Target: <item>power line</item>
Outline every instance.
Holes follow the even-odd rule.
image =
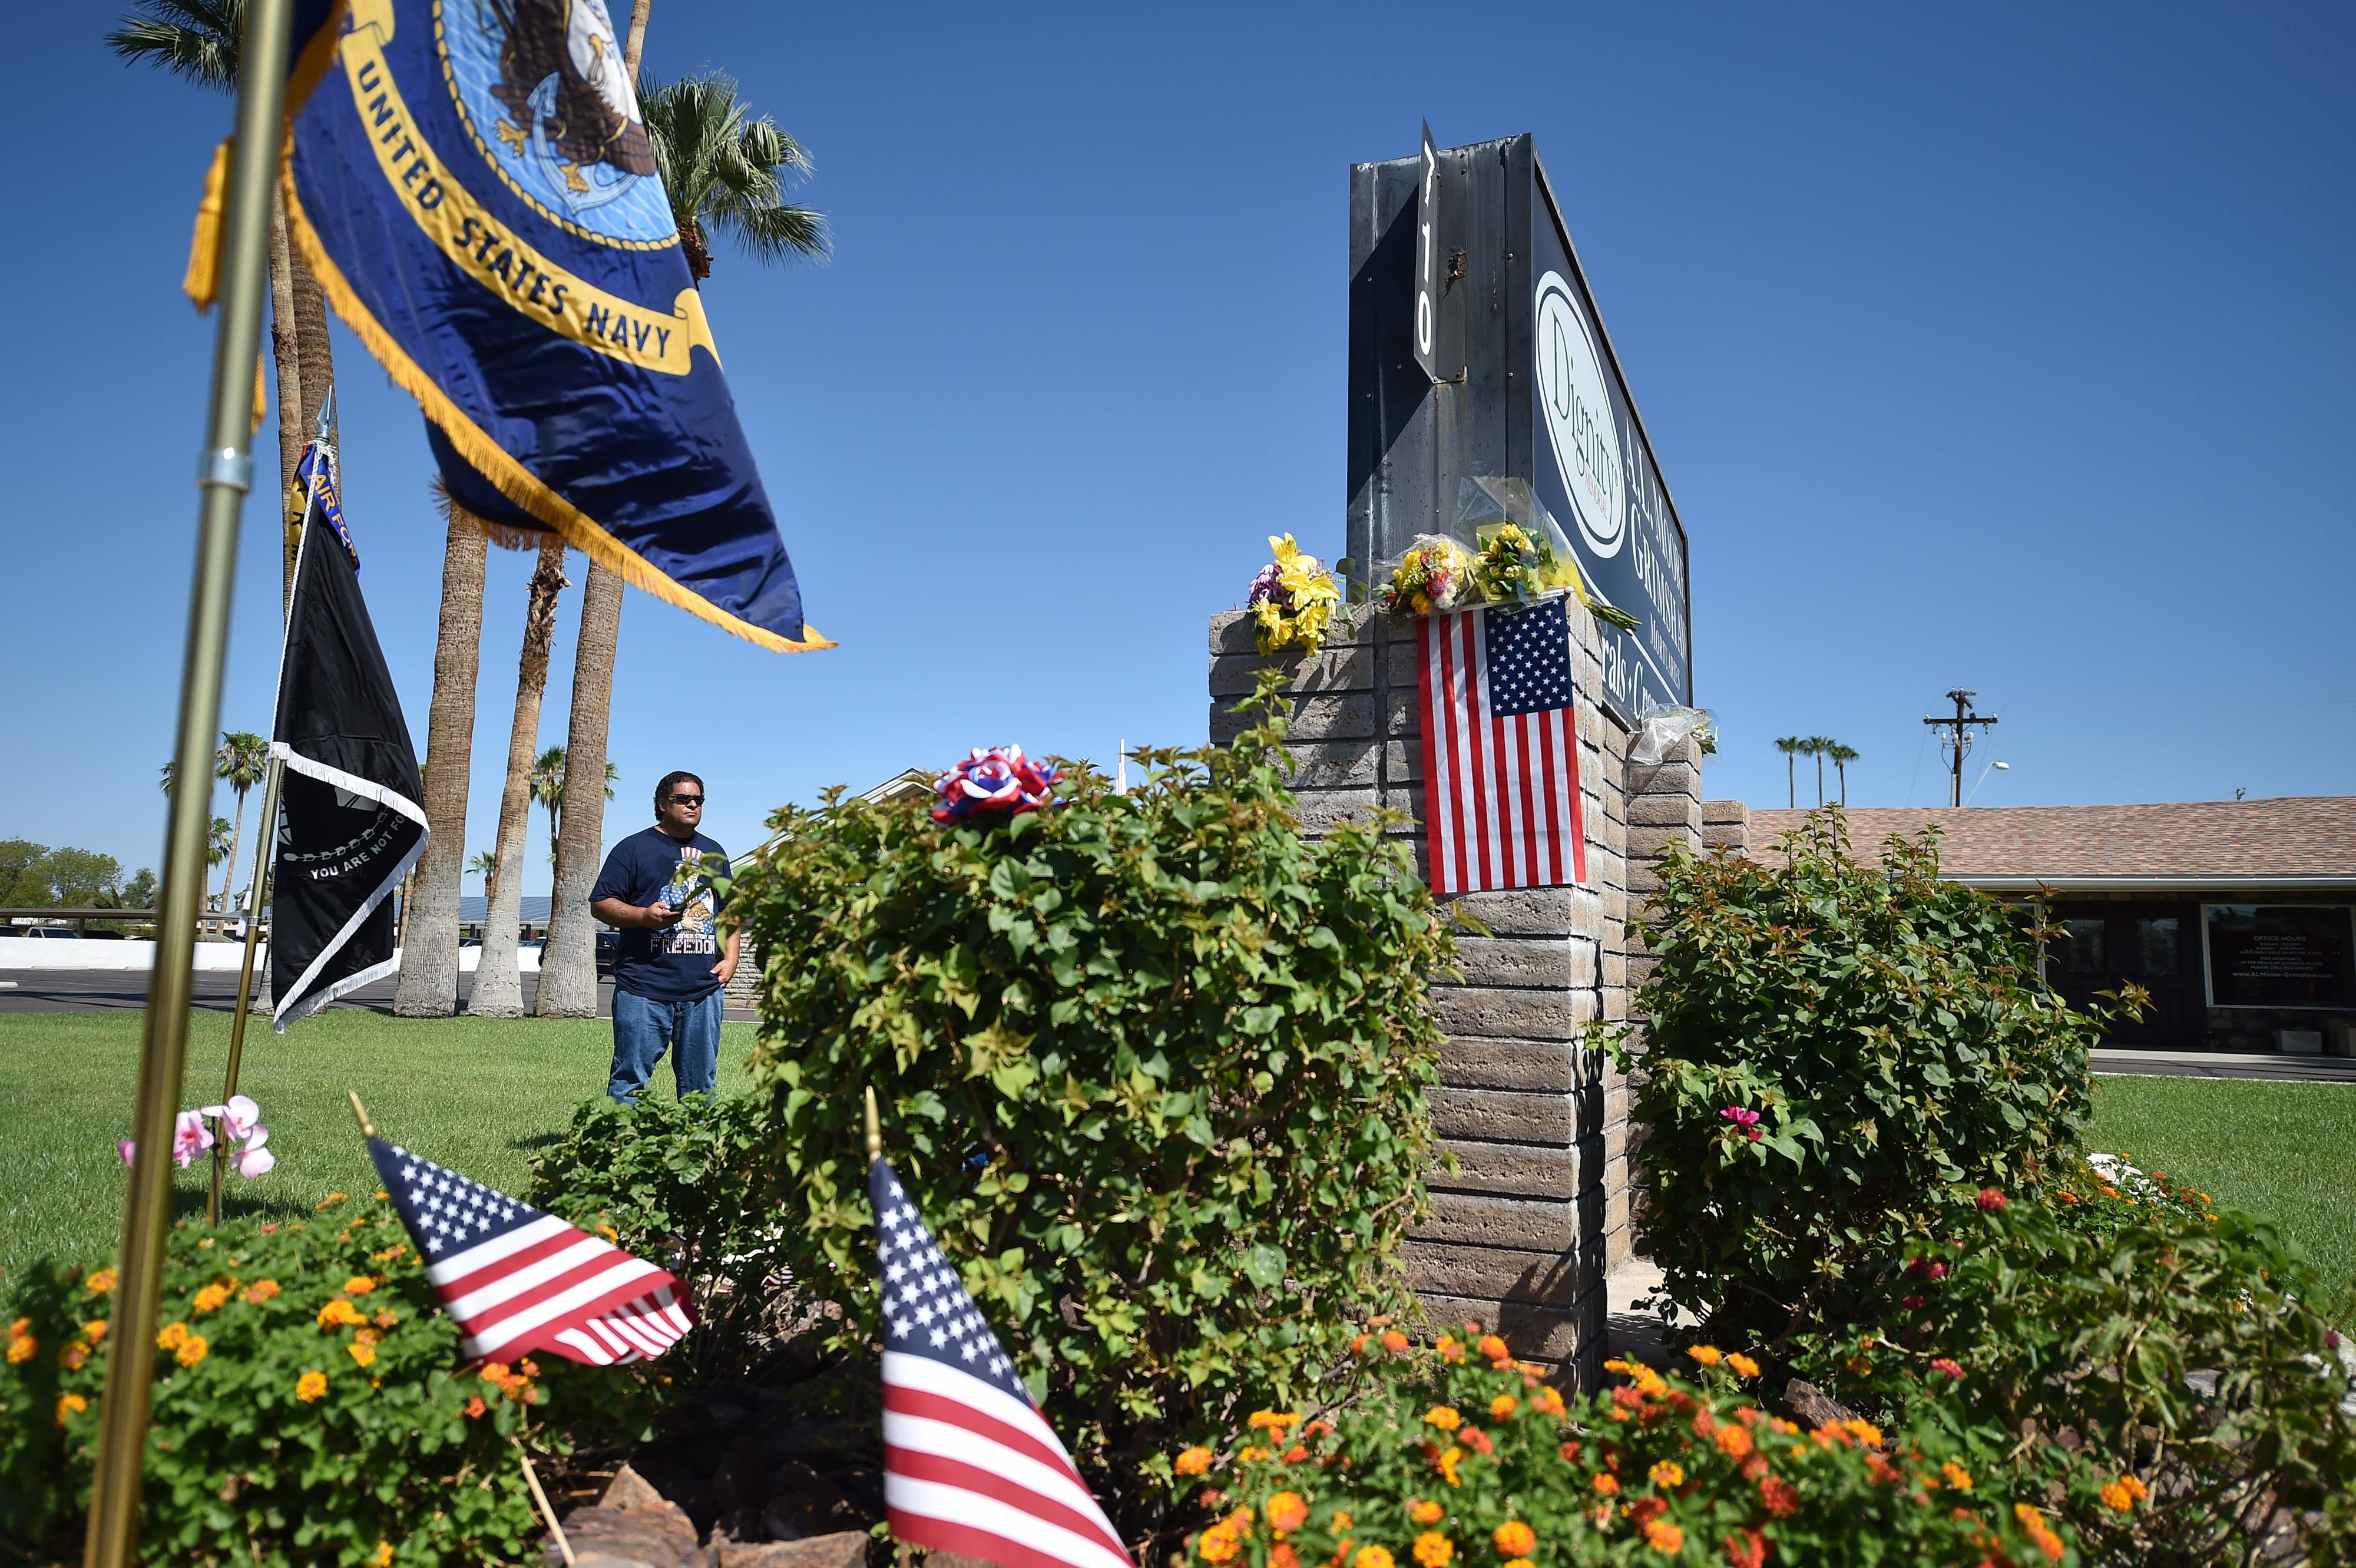
[[[1963,802],[1962,778],[1964,760],[1974,742],[1971,726],[1988,727],[1999,722],[1996,715],[1978,715],[1971,711],[1971,701],[1976,693],[1965,689],[1952,689],[1947,694],[1956,709],[1953,717],[1925,716],[1922,722],[1933,729],[1950,732],[1941,736],[1941,743],[1951,754],[1951,805],[1959,809]]]

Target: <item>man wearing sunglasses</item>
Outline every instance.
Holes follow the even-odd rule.
[[[590,897],[594,917],[620,930],[614,1001],[615,1053],[607,1093],[617,1101],[630,1102],[646,1085],[667,1050],[671,1051],[678,1094],[714,1089],[723,990],[738,962],[740,936],[732,931],[723,951],[714,932],[715,898],[708,879],[696,865],[705,855],[726,855],[720,844],[698,832],[704,803],[704,783],[691,772],[667,773],[655,789],[656,824],[621,841],[608,854]]]

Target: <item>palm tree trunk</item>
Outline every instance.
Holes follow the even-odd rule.
[[[1819,750],[1815,755],[1816,787],[1818,791],[1818,805],[1820,809],[1825,803],[1822,778],[1823,754]]]
[[[290,252],[290,274],[296,342],[302,368],[302,406],[297,442],[309,439],[331,390],[334,378],[331,344],[327,327],[328,312],[324,292],[298,253]]]
[[[294,317],[293,254],[282,195],[273,187],[268,272],[272,306],[270,333],[275,371],[282,469],[279,495],[282,517],[283,618],[291,610],[300,521],[284,519],[306,434],[299,414],[303,405],[301,359]]]
[[[530,591],[492,876],[487,890],[487,928],[477,977],[467,1008],[472,1016],[524,1017],[519,961],[520,886],[524,876],[530,802],[530,783],[547,678],[558,595],[566,582],[562,568],[564,545],[561,536],[551,534],[542,542]]]
[[[598,994],[594,959],[594,920],[589,910],[589,895],[601,863],[608,717],[623,587],[620,578],[593,564],[587,571],[572,697],[556,875],[548,939],[542,950],[541,975],[534,1011],[541,1017],[596,1017]]]
[[[487,542],[480,528],[453,508],[445,548],[434,693],[430,710],[424,800],[430,836],[416,873],[415,915],[408,920],[394,1011],[404,1017],[450,1016],[455,1005],[461,886],[465,866],[465,831]]]
[[[1836,765],[1838,786],[1839,802],[1845,810],[1846,800],[1845,763],[1837,759]]]
[[[1787,805],[1796,810],[1795,756],[1787,752]]]
[[[221,908],[226,912],[231,908],[234,874],[239,862],[241,841],[242,814],[247,791],[243,787],[234,790],[237,803],[230,854],[226,863],[221,896]]]

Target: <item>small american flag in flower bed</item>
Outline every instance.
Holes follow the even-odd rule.
[[[369,1153],[425,1264],[428,1281],[462,1333],[466,1355],[509,1361],[532,1349],[600,1366],[652,1359],[683,1337],[695,1321],[685,1285],[668,1273],[565,1221],[371,1135]]]

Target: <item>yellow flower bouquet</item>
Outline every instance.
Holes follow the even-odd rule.
[[[1251,587],[1248,603],[1255,615],[1255,638],[1259,653],[1265,657],[1295,646],[1313,654],[1318,650],[1335,605],[1341,601],[1340,588],[1319,558],[1301,550],[1290,533],[1269,538],[1274,560],[1261,569]]]

